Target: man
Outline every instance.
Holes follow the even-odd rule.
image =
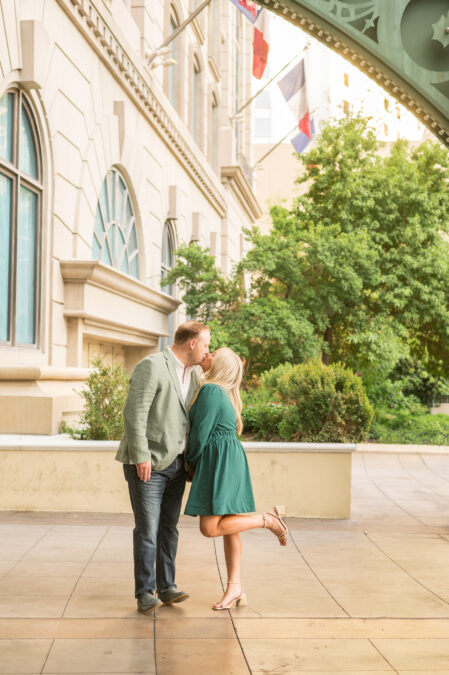
[[[199,385],[199,376],[194,366],[201,363],[208,353],[210,338],[209,328],[201,323],[189,320],[178,327],[173,345],[156,354],[148,356],[137,365],[131,377],[129,391],[124,410],[125,431],[116,456],[117,460],[123,463],[135,520],[134,537],[134,560],[135,594],[139,611],[148,614],[162,605],[186,600],[189,596],[175,585],[175,563],[178,541],[177,527],[186,480],[184,453],[189,426],[188,413],[190,402]]]

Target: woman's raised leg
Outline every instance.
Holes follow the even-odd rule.
[[[200,530],[203,535],[207,537],[214,537],[240,533],[248,530],[266,527],[277,537],[282,546],[287,544],[287,528],[278,516],[269,512],[263,514],[245,515],[212,515],[208,516],[204,515],[200,515]]]

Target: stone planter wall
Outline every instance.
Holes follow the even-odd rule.
[[[128,493],[121,465],[113,459],[119,443],[103,441],[74,441],[65,437],[8,436],[0,438],[0,510],[72,511],[95,512],[130,512]],[[334,444],[259,443],[244,443],[249,463],[258,512],[270,509],[275,504],[286,504],[290,517],[335,518],[350,518],[351,455],[356,445]]]

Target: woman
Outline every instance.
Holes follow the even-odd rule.
[[[190,493],[184,513],[194,516],[200,515],[200,532],[207,537],[223,536],[224,550],[228,577],[227,588],[221,600],[213,605],[214,610],[230,609],[235,604],[246,605],[246,597],[240,581],[241,542],[239,533],[250,529],[267,528],[274,533],[283,547],[287,544],[288,532],[277,508],[272,512],[250,515],[234,515],[255,512],[255,506],[250,476],[245,452],[236,435],[242,431],[240,387],[243,369],[241,359],[230,348],[221,348],[214,353],[211,364],[190,410],[190,433],[186,457],[187,463],[194,471]]]

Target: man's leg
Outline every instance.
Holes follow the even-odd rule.
[[[156,564],[156,575],[158,594],[163,600],[168,589],[176,589],[175,580],[175,562],[178,544],[178,531],[177,526],[180,515],[183,494],[185,489],[186,477],[184,466],[184,456],[180,455],[166,471],[169,472],[161,504]],[[186,600],[187,595],[183,594]]]
[[[135,596],[138,599],[146,593],[154,594],[156,589],[155,563],[156,559],[157,541],[161,504],[163,496],[166,479],[161,473],[153,471],[150,480],[145,483],[138,478],[136,466],[125,464],[124,469],[125,476],[128,483],[129,491],[135,522],[133,537]]]

